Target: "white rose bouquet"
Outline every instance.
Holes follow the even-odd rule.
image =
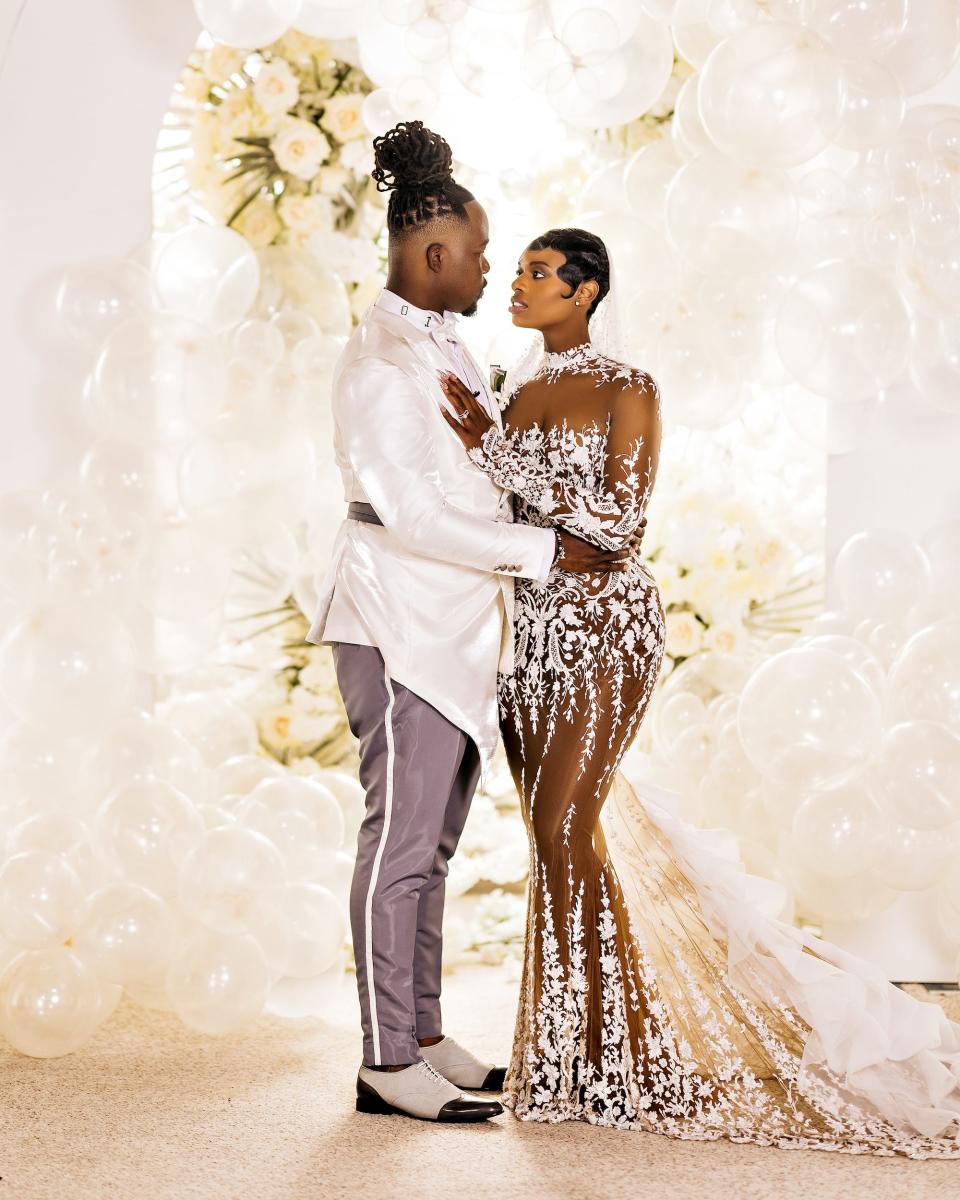
[[[293,31],[269,46],[245,52],[214,44],[205,35],[189,58],[175,96],[171,114],[184,115],[189,135],[189,158],[184,168],[191,199],[206,214],[238,230],[257,248],[278,244],[306,248],[311,241],[348,266],[344,279],[349,286],[366,281],[381,268],[376,244],[383,225],[383,202],[369,173],[369,136],[362,117],[362,105],[374,86],[360,68],[337,58],[326,41]],[[348,239],[358,243],[352,251],[342,244]]]

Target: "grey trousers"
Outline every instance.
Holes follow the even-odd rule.
[[[421,1057],[417,1040],[442,1034],[440,1004],[443,906],[448,863],[458,844],[479,775],[479,754],[473,740],[417,695],[388,678],[382,656],[375,647],[335,642],[332,647],[338,682],[353,734],[360,742],[360,779],[366,794],[366,810],[358,838],[358,850],[351,891],[350,912],[363,1031],[363,1056],[366,1066],[410,1064]]]

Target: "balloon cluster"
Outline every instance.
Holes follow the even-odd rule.
[[[753,391],[778,389],[786,405],[809,405],[812,392],[833,401],[834,451],[852,449],[851,431],[864,427],[888,387],[910,382],[926,404],[954,413],[960,410],[960,322],[952,315],[960,299],[960,107],[906,104],[943,77],[960,53],[960,9],[945,0],[870,0],[840,7],[828,0],[757,0],[712,4],[697,0],[258,0],[197,0],[197,11],[213,37],[243,47],[290,24],[320,37],[356,36],[360,63],[379,88],[365,101],[364,118],[375,133],[411,116],[431,122],[451,141],[460,162],[485,171],[526,170],[539,152],[561,159],[572,131],[623,126],[641,117],[666,94],[677,55],[694,69],[676,97],[673,120],[626,162],[612,161],[590,186],[575,220],[603,234],[616,253],[634,350],[657,375],[675,421],[710,429],[736,417]]]
[[[802,915],[816,919],[856,919],[880,912],[902,893],[934,889],[945,935],[955,940],[960,904],[955,864],[960,847],[960,624],[952,608],[960,577],[960,521],[930,529],[920,545],[883,529],[856,534],[840,549],[834,568],[834,583],[842,605],[817,617],[803,636],[777,635],[768,655],[699,655],[679,666],[659,694],[653,718],[655,754],[683,796],[688,817],[701,823],[726,824],[738,831],[749,868],[784,881]]]
[[[209,666],[215,653],[229,655],[228,622],[281,604],[292,592],[310,609],[316,561],[324,559],[343,505],[329,459],[329,375],[351,321],[342,281],[311,256],[275,246],[259,253],[230,228],[197,225],[156,242],[135,259],[70,269],[56,294],[57,329],[83,362],[83,411],[95,435],[73,470],[45,492],[9,492],[0,497],[0,598],[8,630],[0,646],[0,688],[10,719],[0,747],[0,1032],[18,1051],[37,1056],[62,1055],[82,1045],[114,1008],[124,988],[140,1003],[172,1009],[190,1026],[213,1034],[236,1029],[264,1010],[293,1014],[315,1010],[346,964],[346,893],[352,860],[346,852],[362,817],[363,793],[355,778],[335,771],[293,772],[260,751],[256,712],[275,669],[261,663],[242,692]]]

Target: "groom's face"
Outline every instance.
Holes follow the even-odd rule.
[[[474,315],[486,284],[486,276],[491,266],[485,256],[490,233],[485,209],[474,199],[465,205],[467,219],[448,223],[444,240],[447,252],[444,270],[446,276],[445,307],[466,316]]]

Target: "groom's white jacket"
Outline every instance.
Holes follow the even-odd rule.
[[[550,530],[512,523],[511,497],[474,465],[441,413],[440,370],[457,372],[471,390],[478,390],[498,425],[501,417],[483,376],[454,333],[452,315],[426,312],[385,290],[361,320],[338,360],[333,379],[334,449],[343,482],[345,503],[360,501],[373,506],[384,526],[345,519],[339,530],[307,640],[314,643],[341,641],[376,646],[382,654],[388,676],[428,702],[476,741],[485,776],[498,741],[497,671],[512,672],[513,575],[546,580],[554,552],[554,535]]]

